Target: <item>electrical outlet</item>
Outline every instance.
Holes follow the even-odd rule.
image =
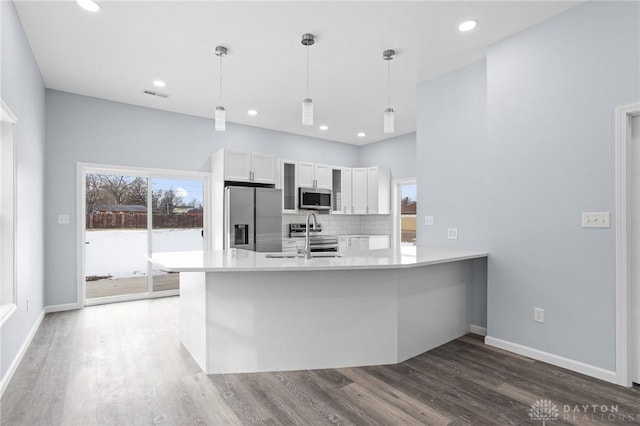
[[[448,228],[448,235],[447,233],[448,239],[457,240],[458,238],[458,229],[456,228]]]
[[[425,216],[425,225],[428,226],[433,226],[434,224],[434,217],[432,216]]]
[[[70,223],[70,219],[69,215],[65,215],[61,214],[59,215],[58,216],[58,224],[63,224],[65,225]]]
[[[544,322],[544,309],[535,307],[537,308],[534,308],[534,321],[542,323]]]
[[[587,228],[610,228],[610,212],[582,212],[582,227]]]

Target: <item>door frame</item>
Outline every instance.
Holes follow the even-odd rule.
[[[633,117],[640,116],[640,103],[619,106],[615,110],[615,182],[616,256],[616,360],[616,380],[617,384],[628,387],[632,385],[632,376],[633,370],[631,364],[633,359],[634,343],[632,332],[633,328],[631,313],[631,306],[632,284],[629,280],[629,272],[630,264],[629,249],[630,237],[627,225],[630,214],[628,201],[629,195],[627,154],[631,138],[630,128]]]
[[[98,300],[87,303],[86,296],[86,287],[84,283],[86,227],[86,181],[85,177],[87,173],[117,174],[154,178],[173,178],[186,180],[194,179],[203,181],[203,246],[206,251],[211,249],[210,223],[211,219],[210,190],[210,174],[206,172],[168,169],[111,165],[95,163],[78,162],[76,168],[76,177],[77,193],[76,202],[77,228],[76,232],[77,242],[77,293],[76,308],[80,309],[86,306],[109,303],[163,297],[179,294],[179,290],[172,290],[155,293],[151,292],[129,295],[103,297]],[[151,234],[147,226],[147,240],[149,245]],[[151,200],[151,190],[148,190],[148,200]]]
[[[10,286],[12,290],[10,307],[4,314],[0,314],[0,328],[18,309],[18,302],[17,255],[18,196],[17,181],[17,150],[16,135],[18,119],[4,101],[0,97],[0,127],[4,123],[9,127],[4,139],[0,134],[0,157],[9,153],[9,159],[6,163],[10,164],[11,186],[9,197],[10,201],[8,210],[10,218],[9,234],[10,244],[6,245],[10,247],[10,252],[8,258],[0,259],[0,262],[3,262],[0,268],[0,281],[9,278]],[[4,240],[8,236],[0,234],[3,239],[0,244],[7,244]],[[0,286],[5,286],[6,282],[1,282]],[[8,301],[4,299],[0,302],[6,303]],[[4,210],[7,206],[0,206]],[[9,272],[5,272],[5,267]],[[0,161],[6,161],[0,158]]]
[[[417,177],[412,177],[410,178],[406,178],[394,179],[392,182],[392,218],[393,222],[392,224],[391,247],[395,248],[400,246],[401,232],[400,226],[401,208],[401,198],[400,186],[403,185],[412,183],[417,186]],[[416,218],[416,225],[417,223],[417,216]]]

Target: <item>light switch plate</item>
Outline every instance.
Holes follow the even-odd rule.
[[[434,217],[432,216],[425,216],[425,225],[428,226],[433,226],[434,224]]]
[[[65,225],[70,223],[70,219],[69,215],[65,215],[61,214],[59,215],[58,216],[58,224],[62,224]]]
[[[448,239],[457,240],[458,238],[458,229],[456,228],[448,228]]]
[[[610,228],[610,212],[582,212],[582,228]]]

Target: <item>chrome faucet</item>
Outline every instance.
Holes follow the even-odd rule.
[[[315,213],[310,211],[307,215],[306,220],[306,228],[305,243],[305,247],[304,251],[305,259],[312,259],[311,253],[310,242],[310,218],[313,217],[313,222],[314,230],[317,226],[317,219]]]

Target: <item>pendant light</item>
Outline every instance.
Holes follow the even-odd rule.
[[[313,34],[307,34],[302,35],[301,44],[307,47],[306,68],[306,98],[303,99],[302,106],[302,124],[310,126],[313,125],[313,104],[312,100],[309,96],[309,47],[315,43],[314,36]]]
[[[222,58],[227,55],[227,48],[223,46],[216,46],[215,51],[215,55],[219,57],[219,104],[215,109],[215,131],[226,131],[226,111],[222,103]]]
[[[387,61],[388,69],[388,76],[387,80],[388,86],[387,106],[384,111],[384,133],[394,133],[394,110],[391,106],[390,97],[390,61],[394,59],[395,51],[391,49],[383,51],[383,60]]]

